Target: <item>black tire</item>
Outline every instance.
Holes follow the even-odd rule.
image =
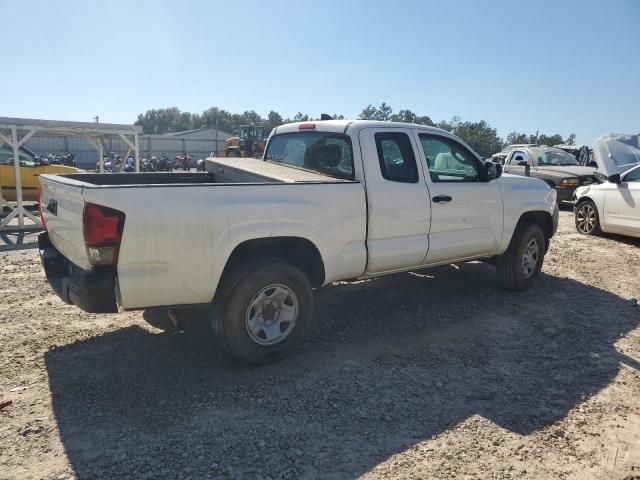
[[[578,203],[575,209],[575,214],[574,214],[576,230],[583,235],[600,235],[602,232],[599,223],[599,216],[597,208],[594,202],[590,200],[585,200]]]
[[[541,270],[544,258],[545,250],[545,239],[542,230],[538,225],[526,222],[522,222],[516,228],[507,251],[502,255],[497,258],[496,267],[497,279],[500,286],[507,289],[517,291],[524,291],[529,289],[534,283]],[[525,252],[534,243],[538,250],[535,254],[535,267],[529,261],[525,267]],[[528,258],[534,257],[529,249],[528,254]],[[526,268],[529,272],[525,273]]]
[[[223,281],[214,303],[212,326],[218,344],[222,351],[246,363],[253,365],[265,365],[273,362],[300,345],[313,318],[313,292],[308,278],[301,270],[292,265],[277,259],[259,259],[244,264],[234,269]],[[270,319],[272,322],[280,319],[280,307],[294,310],[293,320],[277,325],[276,341],[268,339],[267,332],[268,327],[264,327],[258,334],[250,333],[250,318],[252,314],[260,325],[260,317],[270,317],[265,313],[265,309],[271,309]],[[262,306],[262,310],[254,308],[260,297],[269,298],[270,293],[275,296],[276,289],[285,298],[273,314],[272,308],[276,301]],[[282,340],[277,338],[283,334]],[[264,338],[260,337],[261,332]]]

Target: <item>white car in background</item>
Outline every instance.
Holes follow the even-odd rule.
[[[602,183],[579,187],[575,192],[575,222],[578,232],[585,235],[595,235],[604,232],[640,237],[640,164],[621,174],[617,173],[610,176]]]

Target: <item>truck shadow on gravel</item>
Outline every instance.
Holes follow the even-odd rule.
[[[543,275],[534,290],[514,295],[497,289],[488,265],[474,263],[325,288],[317,292],[315,322],[309,341],[298,353],[270,367],[247,368],[216,353],[208,336],[197,333],[179,335],[157,334],[136,325],[49,351],[46,360],[54,411],[65,450],[78,478],[355,478],[414,444],[440,434],[473,415],[480,415],[508,430],[525,436],[561,419],[584,400],[608,385],[625,365],[638,369],[638,363],[616,350],[615,342],[638,325],[640,310],[614,294],[565,278]]]

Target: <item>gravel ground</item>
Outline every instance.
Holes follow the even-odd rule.
[[[533,479],[640,479],[640,308],[628,299],[640,296],[640,242],[621,237],[585,238],[574,232],[571,213],[565,210],[538,284],[530,292],[514,294],[497,289],[492,267],[477,262],[325,288],[316,293],[315,325],[308,342],[298,353],[270,367],[248,368],[217,353],[200,319],[184,335],[162,330],[150,311],[94,316],[62,303],[45,284],[35,249],[0,244],[0,402],[14,402],[0,411],[0,479],[132,478],[290,479],[438,479],[442,478]]]

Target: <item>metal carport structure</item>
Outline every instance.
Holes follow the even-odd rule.
[[[21,181],[19,157],[19,148],[34,135],[40,133],[46,133],[50,135],[71,136],[83,137],[96,148],[100,168],[100,172],[104,172],[103,157],[105,149],[104,142],[110,137],[119,137],[130,147],[127,153],[133,152],[135,160],[135,171],[139,172],[139,137],[142,132],[142,127],[137,125],[78,122],[35,119],[0,117],[0,143],[6,143],[12,147],[15,172],[16,194],[17,207],[15,207],[4,199],[2,195],[2,188],[0,184],[0,209],[7,206],[11,211],[0,223],[0,230],[21,230],[41,226],[40,219],[24,208]],[[16,216],[18,220],[18,225],[8,225]],[[31,225],[25,225],[25,217],[34,223]]]

